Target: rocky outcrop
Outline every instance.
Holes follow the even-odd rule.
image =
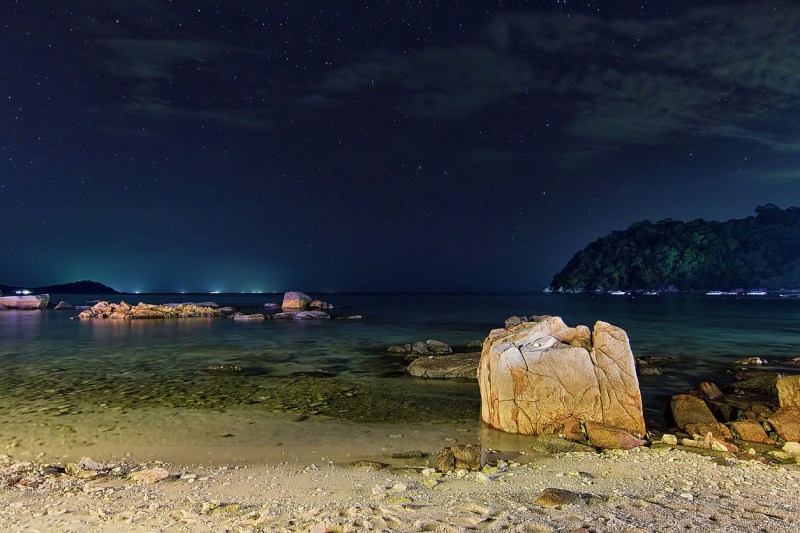
[[[223,314],[217,309],[189,304],[164,305],[146,304],[141,302],[133,306],[123,301],[118,304],[102,301],[97,303],[87,310],[82,311],[76,318],[83,319],[99,318],[104,319],[157,319],[203,317],[219,317]]]
[[[284,294],[283,301],[281,305],[282,309],[287,310],[303,310],[313,301],[311,297],[302,292],[296,291],[289,291]]]
[[[473,380],[477,378],[477,370],[481,355],[480,351],[472,353],[422,357],[417,358],[410,363],[407,370],[411,376],[436,379],[451,379],[456,378]]]
[[[241,312],[237,312],[229,316],[230,318],[236,321],[261,321],[266,320],[267,316],[261,313],[246,314]]]
[[[42,294],[38,295],[24,295],[0,296],[0,309],[16,309],[20,310],[43,309],[47,307],[50,298],[49,294]]]
[[[509,432],[536,435],[544,433],[561,433],[567,422],[578,420],[598,422],[637,435],[643,435],[645,431],[642,403],[634,362],[627,335],[623,330],[605,322],[597,321],[592,333],[587,326],[569,327],[558,317],[539,317],[538,322],[527,322],[508,328],[492,330],[484,344],[478,374],[482,402],[481,417],[489,426]]]
[[[392,353],[406,354],[408,359],[413,359],[428,355],[440,356],[453,354],[453,350],[446,342],[434,339],[429,339],[425,341],[420,341],[399,345],[394,345],[387,348],[387,352]]]
[[[271,318],[279,320],[305,320],[326,319],[330,319],[330,315],[322,311],[300,311],[296,312],[287,312],[277,313]]]
[[[329,303],[316,299],[311,301],[308,305],[309,308],[316,309],[331,309],[335,306]]]

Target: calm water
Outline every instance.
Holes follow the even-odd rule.
[[[250,404],[275,411],[302,412],[369,421],[398,419],[443,420],[449,417],[478,416],[478,391],[476,383],[444,383],[414,379],[403,374],[407,361],[384,351],[388,345],[437,338],[456,346],[482,339],[510,315],[552,314],[562,316],[568,325],[592,325],[598,318],[627,330],[635,355],[672,355],[680,361],[664,370],[664,376],[640,378],[648,419],[660,419],[666,398],[710,377],[723,385],[732,378],[725,371],[733,359],[755,355],[779,359],[800,355],[800,300],[758,297],[718,297],[671,295],[630,297],[528,294],[313,294],[334,304],[333,315],[362,314],[363,320],[234,322],[226,319],[144,320],[133,321],[71,320],[76,311],[0,311],[0,397],[7,405],[33,401],[67,405],[99,403],[104,406],[163,405],[180,408],[214,408]],[[214,300],[222,305],[260,305],[280,301],[281,295],[119,295],[102,298],[115,301],[158,303]],[[206,372],[207,365],[240,365],[241,373],[224,375]],[[78,306],[99,296],[52,295],[52,301],[67,300]],[[363,398],[362,404],[353,404],[353,398]]]

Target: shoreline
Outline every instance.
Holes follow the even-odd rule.
[[[78,469],[62,473],[41,462],[20,463],[0,456],[0,480],[18,480],[0,489],[0,528],[7,530],[195,531],[201,529],[247,531],[464,531],[498,529],[529,531],[583,530],[590,531],[666,531],[678,528],[702,528],[717,531],[792,531],[800,521],[800,470],[756,462],[699,455],[668,446],[599,453],[579,452],[542,456],[525,454],[512,461],[497,462],[482,472],[422,473],[419,467],[374,470],[327,461],[305,464],[288,461],[233,465],[211,465],[125,462],[102,465],[102,472]],[[137,483],[128,475],[146,469],[166,477],[158,481]],[[561,489],[563,501],[542,501],[542,493],[547,488]]]

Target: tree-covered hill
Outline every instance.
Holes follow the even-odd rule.
[[[23,287],[0,284],[0,291],[5,294],[10,294],[18,290],[25,289],[30,291],[35,294],[49,293],[62,294],[120,294],[116,290],[99,282],[87,280],[82,280],[61,284],[36,287]]]
[[[756,216],[719,222],[700,219],[684,222],[668,219],[653,223],[649,221],[637,222],[624,231],[616,231],[591,243],[575,255],[553,279],[551,289],[571,292],[675,288],[679,290],[694,290],[750,288],[776,289],[783,288],[800,288],[800,206],[781,209],[772,204],[756,207]]]

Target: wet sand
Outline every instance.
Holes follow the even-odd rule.
[[[531,438],[489,430],[476,421],[445,424],[367,424],[285,413],[266,414],[239,407],[221,412],[202,410],[148,409],[71,414],[41,412],[37,415],[13,416],[0,429],[7,457],[0,459],[0,529],[12,531],[441,531],[506,530],[665,531],[673,529],[795,531],[800,519],[800,471],[794,468],[719,457],[714,458],[660,446],[623,452],[544,455],[531,452]],[[443,475],[425,467],[435,466],[438,449],[458,443],[480,443],[490,450],[490,466],[485,471]],[[545,488],[565,489],[575,495],[575,502],[550,507],[536,502]],[[138,484],[129,474],[154,467],[163,468],[166,478],[151,484]],[[51,465],[66,466],[85,457],[106,465],[101,472],[66,470]],[[355,460],[370,460],[388,465],[379,470],[351,466]],[[392,452],[422,451],[422,458],[394,459]]]

